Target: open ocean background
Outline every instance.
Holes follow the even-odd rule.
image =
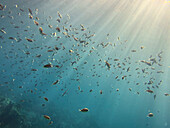
[[[164,94],[170,94],[170,2],[165,0],[67,0],[0,0],[0,4],[4,6],[0,11],[0,111],[0,128],[98,128],[170,128],[170,97]],[[41,35],[39,31],[39,27],[43,27],[43,32],[48,35]],[[29,19],[29,7],[32,12],[33,19]],[[80,112],[79,109],[88,108],[89,112]],[[50,64],[54,66],[50,68],[44,68],[44,65]],[[52,119],[50,121],[42,116],[47,115]],[[148,117],[148,113],[153,113],[154,117]],[[34,25],[34,20],[38,22],[38,26]],[[56,31],[56,27],[60,28],[61,32]],[[34,40],[31,42],[27,41],[26,38]],[[105,62],[106,60],[110,65],[110,69]],[[152,90],[153,94],[146,91]],[[56,32],[56,36],[51,34]],[[62,18],[58,17],[61,13]],[[47,102],[44,98],[48,98]],[[49,25],[53,26],[50,29]],[[58,80],[57,84],[53,85]],[[77,42],[74,38],[77,38]]]

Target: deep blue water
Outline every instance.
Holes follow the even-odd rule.
[[[170,128],[170,95],[169,80],[170,68],[170,43],[170,18],[169,14],[170,10],[170,2],[162,0],[147,0],[143,1],[137,0],[131,0],[127,1],[119,0],[98,0],[94,1],[88,0],[21,0],[1,0],[0,21],[0,122],[0,128],[45,128],[49,127],[54,128],[151,128]],[[84,112],[78,111],[84,108],[88,108],[89,112]],[[53,67],[44,68],[48,63]],[[148,117],[148,113],[153,113],[153,117]],[[38,29],[42,27],[44,35]],[[43,117],[48,114],[50,120]],[[38,27],[34,22],[34,20],[38,22]],[[56,28],[60,28],[60,33]],[[31,42],[25,39],[31,39]],[[30,14],[33,18],[29,18]],[[45,98],[49,99],[46,102]]]

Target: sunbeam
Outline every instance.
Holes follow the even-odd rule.
[[[169,109],[170,105],[169,99],[170,93],[169,81],[170,67],[170,42],[170,18],[169,14],[170,10],[170,0],[164,0],[82,0],[12,0],[0,1],[0,4],[0,66],[0,128],[45,128],[49,127],[54,128],[143,128],[169,128],[170,117],[170,113]]]

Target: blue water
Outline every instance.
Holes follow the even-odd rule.
[[[131,0],[127,1],[119,0],[98,0],[94,1],[88,0],[22,0],[8,0],[4,1],[0,1],[2,7],[0,11],[0,91],[0,128],[45,128],[49,127],[54,128],[150,128],[170,128],[170,97],[164,94],[170,94],[169,82],[170,66],[170,43],[170,18],[169,14],[170,10],[170,2],[165,0],[147,0],[143,1],[139,0]],[[29,19],[29,7],[32,12],[33,19]],[[84,112],[78,111],[84,108],[88,108],[89,112]],[[3,98],[10,100],[12,104],[8,102],[2,103]],[[41,26],[46,35],[42,35],[39,30]],[[46,68],[43,67],[47,64],[51,64],[54,67]],[[153,113],[154,117],[148,117],[148,113]],[[46,119],[43,115],[48,115],[50,120]],[[34,24],[34,20],[38,22],[38,26]],[[56,31],[56,27],[60,28],[60,32]],[[32,42],[27,41],[26,39],[32,39]],[[153,91],[151,94],[147,90]],[[105,64],[107,60],[109,65]],[[56,33],[55,37],[52,33]],[[58,83],[54,84],[58,79]],[[48,98],[47,102],[44,98]],[[59,14],[63,15],[60,18]],[[37,21],[36,17],[40,18]],[[49,25],[53,26],[50,29]],[[55,47],[59,48],[56,51]],[[49,124],[50,121],[54,122]],[[77,38],[77,42],[74,38]]]

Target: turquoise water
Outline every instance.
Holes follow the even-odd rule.
[[[170,113],[169,109],[170,105],[170,92],[169,83],[170,63],[169,59],[170,55],[170,47],[169,43],[170,39],[170,2],[162,0],[147,0],[143,1],[137,0],[131,0],[127,1],[119,0],[98,0],[94,1],[88,0],[65,0],[61,1],[57,0],[9,0],[5,1],[0,1],[1,6],[0,15],[0,74],[0,128],[45,128],[49,127],[54,128],[151,128],[170,128]],[[84,112],[78,111],[84,108],[88,108],[89,112]],[[48,115],[50,119],[44,118],[44,115]],[[153,113],[153,117],[148,116],[149,113]],[[34,19],[39,24],[35,25]],[[43,67],[49,63],[49,67]],[[39,31],[42,26],[43,32]],[[32,16],[32,20],[29,16]]]

